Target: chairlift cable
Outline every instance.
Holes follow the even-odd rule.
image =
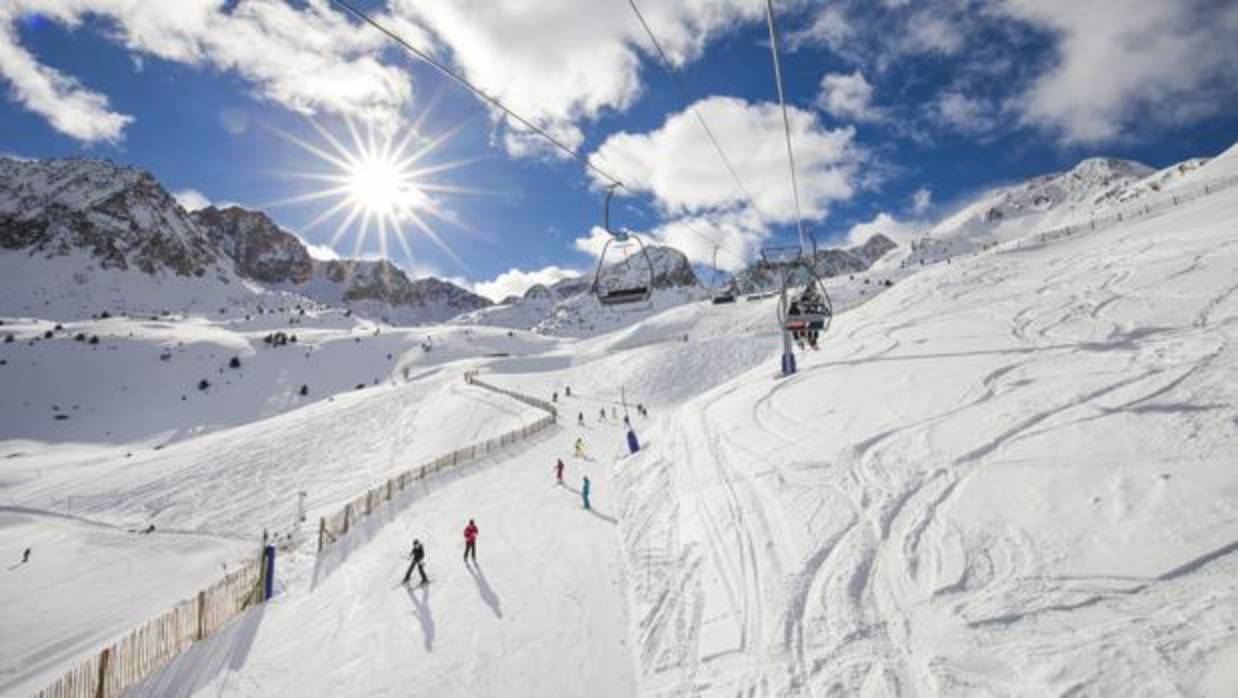
[[[773,6],[773,0],[766,0],[767,18],[770,40],[770,45],[778,97],[781,108],[787,154],[789,162],[791,181],[796,214],[796,220],[802,253],[807,253],[807,246],[803,224],[799,194],[797,176],[792,144],[788,113],[784,94],[779,55],[778,41]]]
[[[498,99],[473,84],[427,53],[415,47],[400,36],[346,0],[330,0],[357,18],[375,28],[444,75],[456,82],[521,124],[573,158],[583,163],[586,167],[614,185],[625,188],[619,180],[592,163],[587,155],[583,155],[505,105]]]
[[[347,0],[329,0],[353,16],[376,29],[447,77],[501,111],[552,145],[580,162],[587,168],[609,182],[611,187],[622,189],[633,194],[637,193],[625,185],[618,179],[591,162],[589,156],[580,153],[557,139],[542,128],[505,105],[497,98],[492,96],[425,52],[415,47],[398,34],[370,16]],[[694,229],[693,223],[688,222],[684,229],[713,245],[714,240]],[[724,247],[722,249],[741,262],[748,262],[744,257]]]

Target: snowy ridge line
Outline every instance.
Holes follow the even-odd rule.
[[[374,514],[414,482],[448,469],[474,461],[491,453],[517,443],[554,425],[557,420],[557,412],[550,404],[532,397],[492,386],[476,380],[476,370],[465,374],[466,383],[504,394],[525,403],[550,412],[547,416],[532,423],[478,443],[458,449],[419,466],[414,467],[370,489],[346,504],[343,509],[335,514],[320,518],[318,538],[318,553],[339,540],[353,528],[357,520]]]
[[[193,597],[185,600],[84,661],[63,675],[48,687],[39,691],[34,698],[113,698],[121,696],[129,689],[160,670],[194,643],[206,639],[242,612],[265,601],[264,589],[263,556],[249,560]]]
[[[1091,218],[1087,224],[1079,223],[1033,234],[1031,237],[1044,244],[1076,235],[1106,230],[1114,227],[1126,221],[1158,213],[1195,200],[1230,189],[1238,185],[1238,176],[1212,179],[1185,190],[1174,190],[1164,194],[1160,200],[1122,207],[1114,213],[1097,218]],[[1000,251],[1010,251],[1022,247],[1021,243],[1028,238],[1023,238],[1001,247]]]

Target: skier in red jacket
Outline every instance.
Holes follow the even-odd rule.
[[[558,459],[555,468],[556,479],[559,485],[563,485],[563,476],[565,465],[562,460],[563,459]]]
[[[467,563],[470,553],[475,564],[476,560],[476,541],[479,531],[474,521],[471,518],[464,531],[464,535],[466,542],[464,553],[464,559]]]

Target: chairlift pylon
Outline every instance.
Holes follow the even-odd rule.
[[[637,235],[625,230],[616,231],[611,229],[609,221],[609,206],[617,185],[612,185],[608,190],[604,205],[603,227],[608,236],[599,257],[591,290],[602,305],[620,305],[645,302],[651,298],[656,271],[642,240]],[[615,250],[627,247],[633,240],[637,246],[640,259],[644,261],[645,272],[643,282],[638,284],[622,283],[613,287],[605,281],[604,272],[606,265],[607,253],[611,251],[612,244],[616,244]],[[625,265],[630,264],[632,254],[625,257]],[[625,273],[623,281],[627,281]]]

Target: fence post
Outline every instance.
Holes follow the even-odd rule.
[[[95,694],[95,698],[105,698],[106,678],[111,650],[110,647],[102,650],[100,658]]]
[[[262,576],[263,584],[263,592],[262,601],[264,602],[273,597],[273,581],[275,565],[275,557],[276,549],[274,545],[269,545],[264,549],[263,558],[263,572]]]
[[[365,511],[367,517],[372,513],[372,499],[373,491],[368,489],[365,503],[366,501],[366,505]]]
[[[320,517],[320,523],[318,541],[318,553],[322,551],[324,543],[324,539],[326,528],[325,517]]]
[[[351,513],[351,502],[345,505],[345,511],[344,524],[342,533],[345,534],[348,532],[350,523]]]
[[[205,621],[206,601],[205,590],[198,592],[197,599],[197,627],[196,640],[202,640],[205,636]]]

